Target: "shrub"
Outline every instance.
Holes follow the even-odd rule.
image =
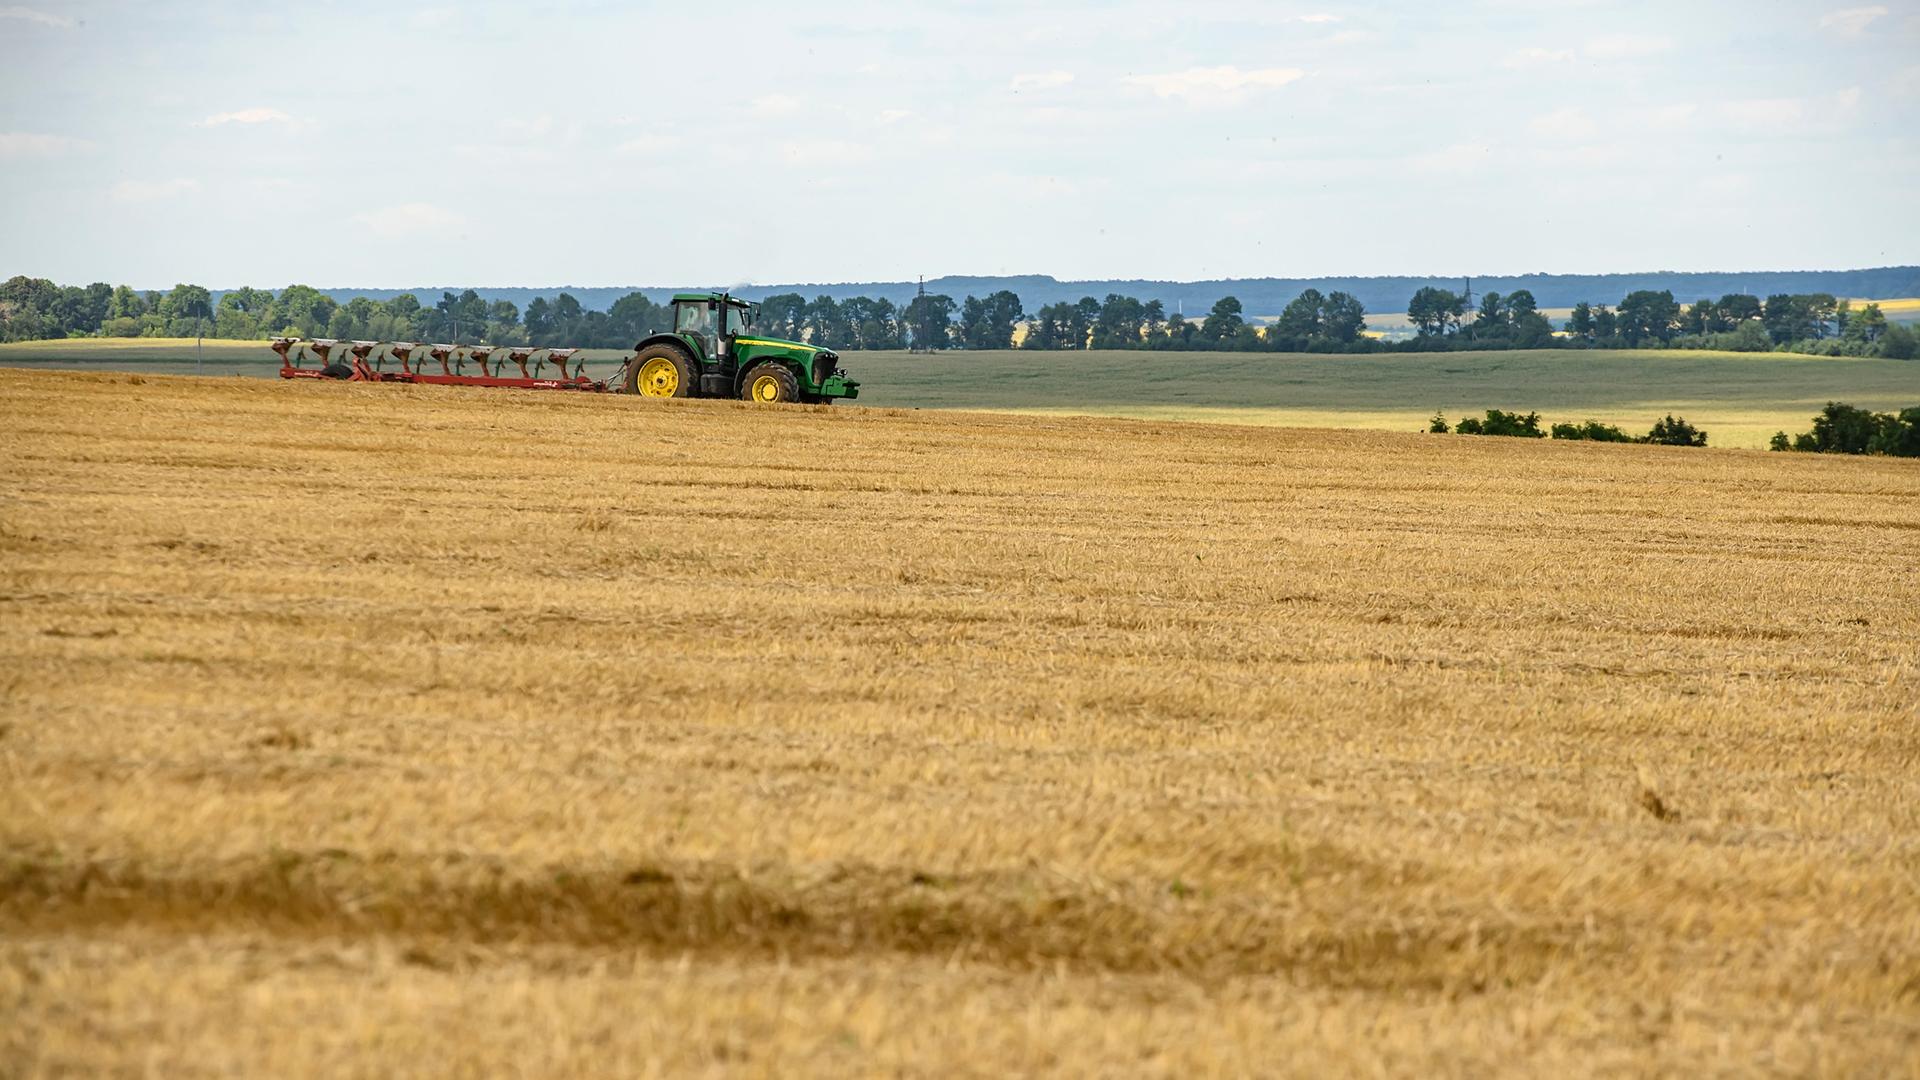
[[[1594,420],[1588,420],[1581,424],[1558,423],[1552,426],[1551,432],[1552,438],[1559,439],[1625,443],[1637,441],[1615,425],[1606,425]]]
[[[1903,457],[1920,457],[1920,406],[1903,410],[1897,414],[1879,414],[1876,435],[1869,441],[1868,452]]]
[[[1672,346],[1681,349],[1699,349],[1754,353],[1774,351],[1775,345],[1760,319],[1748,319],[1731,331],[1684,335],[1674,339]]]
[[[1784,431],[1777,431],[1772,437],[1769,443],[1769,451],[1780,452],[1791,450],[1790,440]]]
[[[1907,408],[1896,414],[1875,413],[1843,403],[1829,402],[1813,420],[1813,430],[1793,437],[1790,444],[1793,450],[1806,452],[1861,454],[1880,454],[1905,457],[1920,457],[1920,407]],[[1784,433],[1776,436],[1772,445],[1778,450],[1785,438]]]
[[[1469,417],[1461,420],[1455,426],[1456,433],[1464,435],[1483,435],[1482,423],[1477,419]]]
[[[1436,413],[1430,420],[1428,431],[1431,433],[1439,433],[1444,434],[1449,432],[1449,426],[1442,413]]]
[[[1818,416],[1814,418],[1812,435],[1819,452],[1858,454],[1865,453],[1877,430],[1877,419],[1872,412],[1843,403],[1829,402]]]
[[[1880,355],[1887,358],[1906,360],[1913,359],[1920,354],[1920,335],[1902,324],[1891,324],[1884,331],[1878,344]]]
[[[1707,446],[1707,433],[1694,427],[1683,419],[1678,419],[1669,414],[1661,420],[1656,421],[1645,440],[1649,443],[1660,445],[1703,447]]]
[[[1541,438],[1546,436],[1546,432],[1541,429],[1538,412],[1531,412],[1523,417],[1519,413],[1490,409],[1480,425],[1480,435]]]

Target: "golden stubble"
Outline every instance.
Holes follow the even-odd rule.
[[[1675,1071],[1910,1072],[1920,1050],[1920,470],[1911,462],[1328,431],[403,388],[0,372],[0,1011],[0,1057],[20,1072],[814,1072]]]

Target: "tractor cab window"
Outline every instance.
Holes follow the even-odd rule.
[[[747,334],[751,321],[751,309],[745,306],[729,305],[727,309],[725,333],[729,335]]]
[[[712,328],[711,304],[684,303],[677,305],[678,312],[677,331],[704,336],[710,333]]]

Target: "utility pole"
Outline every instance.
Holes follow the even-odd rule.
[[[931,347],[929,341],[928,313],[924,283],[924,275],[919,275],[915,306],[917,314],[911,351],[915,353],[931,353]]]

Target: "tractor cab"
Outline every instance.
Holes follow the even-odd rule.
[[[673,331],[653,335],[639,343],[622,379],[626,392],[659,397],[729,397],[766,403],[822,403],[856,396],[859,384],[838,367],[838,355],[823,342],[809,343],[755,335],[751,332],[757,307],[753,303],[722,293],[682,293],[672,297]]]
[[[734,339],[748,332],[753,320],[755,304],[723,294],[681,294],[673,297],[674,333],[698,345],[702,353],[701,360],[709,362],[721,362],[731,358]]]

